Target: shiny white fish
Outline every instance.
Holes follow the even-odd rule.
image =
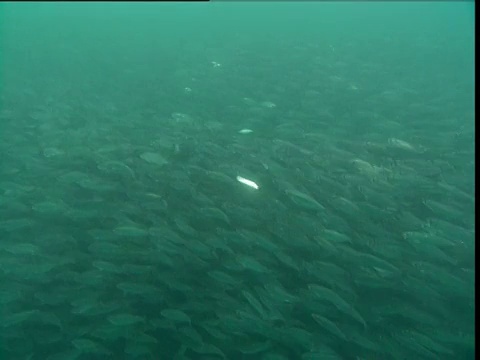
[[[249,129],[243,129],[238,132],[241,134],[248,134],[253,132],[253,130]]]
[[[257,190],[259,189],[259,187],[256,183],[251,180],[244,178],[240,176],[238,176],[236,177],[237,181],[238,181],[244,184]]]

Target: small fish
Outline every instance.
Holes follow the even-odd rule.
[[[109,316],[108,319],[111,324],[118,326],[129,326],[138,323],[142,323],[145,321],[142,317],[130,314],[124,313],[122,314],[118,314]]]
[[[248,186],[257,190],[259,189],[259,187],[254,181],[244,178],[240,176],[238,176],[236,177],[237,181],[238,181]]]
[[[243,129],[241,130],[237,133],[244,134],[248,134],[253,132],[253,130],[249,129]]]
[[[191,320],[189,316],[182,311],[174,309],[165,309],[161,311],[161,315],[166,318],[173,321],[183,323],[191,323]]]

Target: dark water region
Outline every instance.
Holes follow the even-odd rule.
[[[64,3],[1,3],[0,14],[0,358],[5,360],[192,359],[271,360],[474,359],[474,232],[474,6],[472,2],[338,3]]]

